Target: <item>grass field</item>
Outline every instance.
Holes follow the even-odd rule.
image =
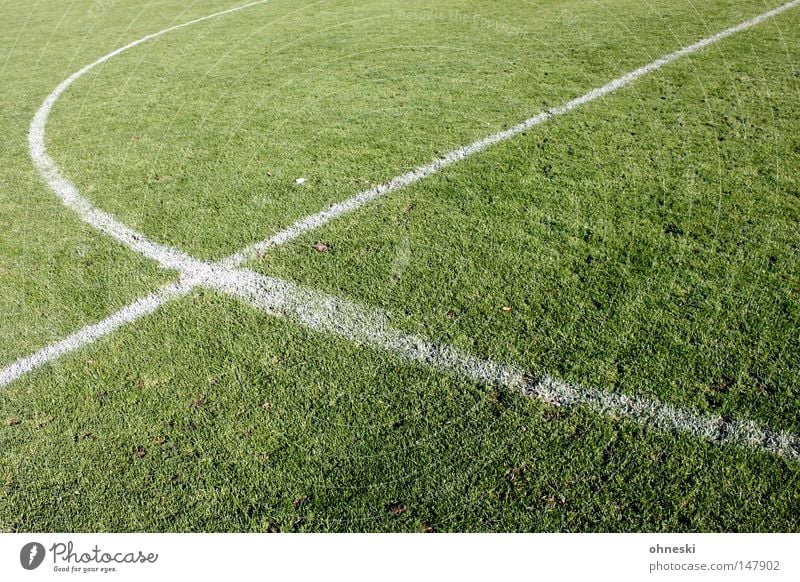
[[[201,283],[153,313],[0,387],[0,531],[800,531],[800,448],[796,459],[663,427],[652,419],[561,404],[416,363],[374,341],[313,326],[319,305],[310,302],[275,316]],[[634,400],[665,403],[692,415],[800,434],[800,5],[665,66],[621,88],[253,256],[242,267],[342,301],[344,319],[351,304],[400,333],[477,357]],[[523,0],[303,1],[273,0],[167,33],[121,53],[77,79],[56,102],[47,124],[47,152],[89,201],[147,237],[205,261],[217,261],[345,199],[584,94],[658,58],[779,6],[774,0]],[[45,98],[74,71],[143,36],[242,4],[228,0],[0,0],[0,369],[97,321],[180,277],[88,225],[47,187],[29,154],[28,128]]]

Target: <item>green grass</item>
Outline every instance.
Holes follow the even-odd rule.
[[[200,291],[0,391],[0,530],[394,531],[798,531],[799,464],[732,447],[724,448],[579,409],[563,409],[400,362],[395,358],[267,316],[212,292]],[[492,149],[267,254],[251,268],[384,310],[397,328],[480,355],[604,390],[651,397],[690,409],[800,432],[800,69],[800,8],[680,61],[622,90]],[[277,2],[167,35],[113,59],[77,82],[56,105],[48,129],[49,151],[90,200],[148,235],[205,259],[220,258],[338,200],[585,92],[670,51],[767,10],[764,2],[607,1],[599,2]],[[1,131],[0,362],[8,362],[111,312],[172,277],[79,222],[41,183],[27,158],[26,127],[45,96],[70,72],[147,33],[237,4],[165,2],[156,12],[133,0],[37,4],[7,0],[0,43]],[[319,240],[330,246],[325,254],[310,249]]]

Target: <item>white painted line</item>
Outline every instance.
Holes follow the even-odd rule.
[[[641,424],[665,431],[675,431],[721,445],[735,445],[773,454],[795,462],[800,461],[800,438],[794,434],[762,428],[752,421],[725,421],[721,417],[695,412],[650,399],[577,386],[548,376],[533,377],[516,367],[479,358],[453,347],[429,342],[391,327],[386,316],[377,310],[359,305],[288,282],[244,270],[221,270],[214,273],[201,283],[238,298],[268,313],[293,320],[319,332],[335,335],[357,343],[386,351],[404,360],[445,372],[470,381],[516,389],[551,405],[585,407],[611,418],[629,418]]]
[[[108,334],[115,329],[151,313],[168,301],[186,295],[197,286],[204,286],[243,300],[252,306],[269,314],[296,322],[318,332],[330,334],[384,351],[404,360],[477,383],[500,386],[521,392],[554,406],[581,406],[612,418],[627,418],[656,429],[681,433],[720,445],[734,445],[772,454],[793,461],[800,461],[800,437],[790,433],[761,427],[749,420],[726,421],[720,417],[690,411],[656,400],[582,387],[547,376],[534,376],[515,366],[476,357],[462,350],[443,344],[437,344],[393,328],[385,314],[378,310],[334,297],[287,281],[262,275],[248,270],[214,267],[195,278],[188,278],[140,300],[109,318],[31,356],[0,373],[0,386],[6,385],[25,373]]]
[[[76,211],[85,222],[116,239],[129,248],[157,262],[164,268],[178,270],[182,272],[191,272],[204,269],[203,263],[176,249],[151,241],[141,233],[122,224],[112,215],[94,207],[61,172],[47,153],[45,142],[45,130],[48,117],[58,98],[78,79],[97,66],[136,46],[170,32],[215,18],[268,2],[270,0],[261,0],[206,16],[182,24],[176,25],[146,36],[111,52],[74,73],[61,83],[47,97],[33,118],[28,135],[30,155],[40,174],[65,205]]]
[[[560,106],[541,113],[520,123],[509,129],[492,135],[449,153],[443,157],[334,205],[316,214],[302,218],[286,229],[223,260],[222,265],[229,267],[239,266],[270,248],[291,241],[306,232],[315,229],[344,214],[354,211],[369,202],[396,190],[417,182],[489,147],[510,139],[540,124],[628,85],[638,79],[682,57],[698,51],[733,34],[743,31],[800,4],[800,0],[793,0],[776,8],[660,58]],[[69,76],[49,94],[35,115],[29,130],[29,151],[34,164],[50,187],[66,205],[76,211],[84,221],[119,241],[129,248],[157,262],[163,267],[191,274],[206,269],[206,264],[177,249],[150,240],[143,234],[123,224],[110,214],[93,206],[59,170],[46,151],[45,130],[48,117],[59,97],[79,78],[97,66],[134,47],[173,31],[270,1],[260,0],[251,3],[209,15],[150,34],[111,52]]]
[[[263,253],[272,247],[284,244],[306,232],[317,228],[378,198],[419,181],[492,146],[510,139],[546,121],[569,112],[581,106],[613,92],[683,57],[691,54],[732,35],[757,25],[800,4],[800,0],[794,0],[747,21],[718,33],[660,58],[564,104],[541,113],[518,124],[509,129],[492,135],[449,153],[445,156],[337,204],[316,214],[305,217],[278,233],[239,252],[224,260],[223,264],[230,267],[239,266]]]
[[[27,357],[19,359],[9,366],[0,371],[0,387],[6,386],[26,374],[66,354],[77,350],[111,333],[123,325],[133,322],[156,311],[161,305],[173,299],[184,296],[190,292],[194,285],[186,282],[179,282],[163,287],[157,291],[132,303],[103,320],[95,324],[85,327],[64,339],[48,346]]]
[[[682,57],[698,51],[729,36],[752,27],[800,4],[800,0],[793,0],[785,4],[658,59],[560,106],[538,114],[507,130],[492,135],[449,153],[443,157],[334,205],[320,212],[303,218],[273,236],[221,261],[222,265],[228,267],[238,266],[270,248],[291,241],[306,232],[315,229],[342,215],[355,210],[372,200],[419,181],[491,146],[510,139],[544,122],[619,89],[648,74]],[[156,261],[165,268],[174,269],[190,275],[204,270],[208,265],[176,249],[150,240],[142,234],[124,225],[111,215],[94,207],[60,171],[46,152],[45,141],[46,122],[54,104],[67,88],[79,78],[98,65],[136,46],[170,32],[253,6],[265,3],[269,0],[262,0],[206,16],[153,33],[111,52],[73,74],[60,84],[45,100],[32,121],[29,133],[29,148],[31,157],[40,173],[54,192],[86,222],[113,237],[135,251]]]

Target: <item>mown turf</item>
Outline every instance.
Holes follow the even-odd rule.
[[[544,107],[557,105],[674,49],[765,10],[762,2],[715,2],[711,3],[619,1],[591,6],[550,2],[536,8],[525,2],[511,2],[499,11],[484,2],[345,2],[301,3],[281,0],[171,33],[113,59],[77,82],[54,108],[50,132],[53,156],[92,200],[150,236],[204,258],[219,258],[263,237],[296,219],[447,152],[531,116]],[[302,188],[294,183],[300,176],[308,180]],[[515,28],[497,30],[502,22]],[[475,12],[481,19],[464,18]]]
[[[64,336],[81,326],[98,320],[150,290],[170,277],[85,225],[47,190],[30,162],[27,151],[27,131],[32,118],[46,96],[70,72],[106,53],[130,35],[132,40],[167,25],[182,12],[192,15],[183,2],[164,2],[160,14],[140,14],[142,6],[139,2],[137,10],[122,3],[96,2],[76,1],[67,6],[62,2],[48,1],[39,2],[5,1],[1,5],[0,34],[0,215],[0,366]],[[209,12],[219,2],[198,3],[196,17]]]
[[[93,348],[3,396],[3,410],[23,422],[3,432],[4,472],[0,512],[7,530],[35,530],[414,531],[553,530],[701,530],[705,531],[796,530],[798,467],[770,457],[663,434],[577,410],[557,410],[525,398],[459,382],[342,341],[310,333],[217,296],[200,294]]]
[[[567,410],[402,363],[387,355],[259,314],[233,300],[202,291],[0,392],[0,528],[7,530],[403,531],[798,530],[800,466],[770,456],[671,435],[578,409]],[[254,268],[386,310],[397,327],[489,357],[612,391],[640,394],[730,418],[747,418],[798,433],[800,178],[798,13],[792,12],[747,32],[330,225],[264,257]],[[181,31],[112,60],[69,90],[54,109],[49,136],[53,156],[91,199],[154,238],[214,259],[267,236],[293,219],[589,90],[664,53],[768,9],[762,2],[612,2],[281,2]],[[166,2],[158,12],[128,0],[110,3],[77,2],[62,14],[12,2],[5,28],[17,42],[1,74],[15,81],[4,166],[4,222],[27,225],[1,241],[0,267],[50,291],[15,306],[26,286],[2,277],[7,359],[169,278],[81,224],[37,181],[25,155],[25,129],[42,98],[70,71],[143,34],[235,4]],[[94,247],[93,264],[72,255],[85,237]],[[325,254],[310,249],[317,240],[329,245]],[[35,232],[42,250],[27,250]]]

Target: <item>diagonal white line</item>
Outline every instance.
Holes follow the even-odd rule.
[[[132,303],[99,322],[85,327],[62,340],[48,346],[27,357],[21,358],[0,371],[0,387],[7,385],[24,375],[71,352],[75,351],[111,333],[120,327],[152,313],[169,300],[187,295],[195,285],[183,281],[165,286],[155,292]]]
[[[555,406],[581,406],[614,418],[630,418],[644,425],[685,434],[718,444],[737,445],[774,454],[793,461],[800,461],[800,438],[793,434],[763,428],[751,421],[726,421],[717,416],[698,413],[651,399],[578,386],[547,376],[533,376],[514,366],[476,357],[454,347],[433,343],[393,328],[382,312],[282,280],[243,270],[217,270],[200,283],[244,300],[251,305],[268,313],[295,321],[316,331],[333,335],[388,352],[406,361],[425,366],[471,381],[515,389]]]
[[[485,150],[490,147],[519,135],[544,122],[567,113],[581,106],[620,89],[649,74],[671,63],[739,32],[744,31],[800,4],[800,0],[794,0],[772,10],[660,58],[564,104],[540,113],[506,130],[492,135],[453,151],[438,159],[328,208],[316,214],[305,217],[266,240],[257,243],[225,259],[222,264],[230,267],[239,266],[269,249],[286,243],[306,232],[317,228],[344,214],[351,212],[369,202],[428,177],[456,163]]]
[[[392,191],[418,181],[492,145],[511,138],[534,126],[616,90],[676,60],[739,32],[745,30],[800,4],[800,0],[794,0],[758,16],[658,59],[558,107],[539,114],[504,132],[498,133],[453,152],[443,158],[348,199],[321,212],[304,218],[269,238],[251,246],[222,260],[220,264],[226,267],[240,266],[250,258],[271,248],[293,240],[303,233],[319,227],[340,216]],[[59,85],[47,98],[34,119],[29,136],[31,154],[38,168],[50,186],[68,206],[76,209],[83,219],[115,238],[130,248],[158,261],[161,265],[188,273],[196,273],[206,268],[205,264],[181,252],[150,241],[143,235],[123,225],[111,216],[93,207],[59,171],[45,149],[44,131],[48,115],[59,96],[78,78],[92,68],[137,45],[174,30],[265,2],[264,0],[181,24],[147,36],[112,52],[77,72]],[[118,325],[104,327],[102,322],[75,332],[70,343],[58,342],[63,347],[56,352],[59,356],[79,348],[105,335],[97,333],[98,326],[109,333],[124,323],[132,323],[145,313],[126,307],[110,316]],[[53,346],[47,346],[38,352],[17,361],[0,371],[0,388],[21,376],[20,370],[30,371],[52,360]],[[154,310],[169,300],[168,296],[150,296]]]
[[[538,376],[527,373],[516,366],[476,357],[462,350],[443,344],[437,344],[396,329],[381,311],[344,300],[283,280],[259,274],[248,270],[213,267],[140,300],[97,325],[86,328],[86,334],[76,334],[3,371],[0,382],[6,383],[30,370],[84,345],[122,325],[130,318],[137,319],[150,313],[169,300],[184,296],[197,286],[207,287],[237,298],[264,312],[299,323],[317,332],[330,334],[387,352],[401,359],[477,383],[502,386],[536,398],[551,405],[584,407],[612,418],[628,418],[647,426],[688,435],[719,445],[734,445],[773,454],[791,461],[800,461],[800,438],[791,433],[764,428],[749,420],[726,421],[720,417],[691,411],[652,399],[612,393],[568,383],[546,375]]]

